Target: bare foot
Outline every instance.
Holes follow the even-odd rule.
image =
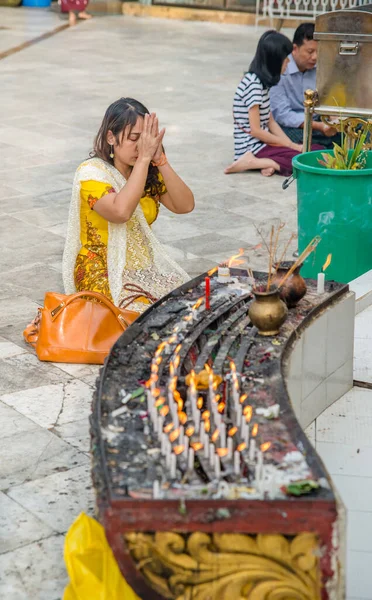
[[[92,18],[92,15],[91,15],[85,11],[83,11],[79,13],[78,14],[79,19],[87,20]]]
[[[275,173],[275,169],[273,167],[269,167],[261,170],[261,174],[266,177],[270,177],[271,176]]]
[[[74,12],[70,12],[69,15],[69,25],[72,26],[76,25],[77,20]]]

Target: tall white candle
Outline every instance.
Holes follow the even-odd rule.
[[[175,479],[176,477],[176,455],[174,454],[171,455],[170,468],[170,475],[171,479]]]
[[[240,455],[239,451],[235,451],[234,454],[234,471],[235,475],[239,475],[240,473]]]
[[[218,480],[220,477],[220,459],[217,453],[214,456],[214,457],[215,475]]]
[[[215,447],[213,443],[210,443],[209,448],[209,452],[210,466],[213,467],[214,463]]]
[[[323,273],[318,273],[317,280],[317,294],[323,294],[325,290],[325,274]]]
[[[155,499],[159,499],[160,495],[160,484],[158,480],[155,480],[153,484],[153,498]]]
[[[204,456],[207,460],[209,456],[209,445],[207,437],[205,438],[204,449]]]
[[[228,458],[231,459],[232,459],[233,451],[233,441],[232,437],[228,437],[227,443],[228,453]]]
[[[255,457],[256,443],[254,439],[251,439],[249,449],[249,460],[253,462],[255,459]]]
[[[188,460],[188,470],[193,470],[194,466],[194,449],[192,448],[189,449]]]
[[[226,447],[226,424],[221,422],[219,426],[220,432],[220,439],[221,447],[224,448]]]

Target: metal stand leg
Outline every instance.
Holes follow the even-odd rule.
[[[303,146],[304,152],[308,152],[311,150],[312,140],[312,120],[314,105],[315,107],[316,92],[312,90],[307,90],[305,93],[304,107],[305,109],[304,132],[303,137]]]

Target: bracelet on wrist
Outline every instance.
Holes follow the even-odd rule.
[[[164,152],[162,152],[160,159],[157,161],[152,160],[151,163],[153,166],[158,167],[164,166],[164,165],[168,163],[167,158]]]

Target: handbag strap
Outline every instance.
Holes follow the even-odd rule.
[[[53,322],[60,314],[63,310],[73,302],[78,299],[82,298],[87,299],[95,299],[100,303],[105,305],[113,314],[117,319],[124,331],[128,327],[128,323],[124,317],[121,310],[112,303],[107,297],[102,294],[97,292],[87,291],[83,291],[67,296],[58,306],[49,311]]]
[[[138,285],[129,283],[124,285],[122,289],[129,291],[133,293],[128,296],[119,303],[120,310],[123,310],[133,302],[138,299],[143,297],[149,300],[150,304],[152,304],[157,301],[157,298],[155,297],[147,291],[142,288]]]

